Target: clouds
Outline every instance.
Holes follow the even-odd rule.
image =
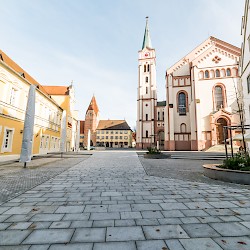
[[[1,48],[14,60],[24,68],[36,79],[43,84],[54,85],[70,84],[72,79],[75,85],[77,101],[76,107],[80,112],[80,117],[83,118],[93,93],[96,95],[97,102],[101,111],[101,119],[121,119],[126,118],[131,127],[135,126],[136,116],[136,102],[138,78],[138,51],[141,47],[145,25],[145,16],[150,16],[149,21],[152,43],[156,50],[157,60],[157,84],[159,99],[165,99],[165,70],[202,42],[212,35],[235,45],[240,46],[241,41],[240,32],[241,15],[243,14],[244,0],[194,0],[190,1],[182,0],[175,1],[169,0],[159,0],[155,1],[145,0],[128,0],[124,1],[110,0],[105,1],[101,0],[38,0],[34,1],[26,0],[0,0],[2,10],[0,20],[1,32],[5,35],[1,37]]]

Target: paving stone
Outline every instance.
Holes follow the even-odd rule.
[[[213,227],[217,232],[223,236],[239,236],[250,235],[250,229],[247,228],[241,224],[237,222],[227,222],[223,223],[210,223],[211,227]]]
[[[164,241],[162,240],[148,240],[146,241],[138,241],[136,242],[137,248],[139,250],[161,250],[165,247],[166,249],[166,245]]]
[[[115,220],[115,226],[119,227],[130,226],[134,226],[136,225],[135,220],[129,219],[125,219],[123,220]]]
[[[104,242],[105,240],[106,229],[104,228],[78,228],[80,229],[76,229],[71,241],[72,242],[91,242],[89,243],[98,242]]]
[[[161,219],[158,219],[159,223],[162,225],[169,225],[173,224],[171,225],[178,224],[182,224],[182,220],[181,222],[180,218],[165,218]]]
[[[31,230],[38,229],[45,229],[49,228],[52,222],[35,222],[31,224],[28,229],[33,229]]]
[[[12,224],[10,223],[0,223],[0,230],[4,230],[10,226]]]
[[[3,213],[6,214],[13,214],[11,215],[18,214],[28,214],[31,210],[32,212],[33,207],[13,207],[9,209],[6,209],[8,210]]]
[[[142,217],[141,213],[139,212],[121,212],[121,219],[141,219]]]
[[[69,242],[73,234],[74,230],[72,229],[41,229],[33,231],[24,241],[23,244],[47,244],[60,243],[64,243]]]
[[[130,227],[108,227],[107,230],[107,234],[106,241],[126,241],[141,240],[145,240],[145,238],[141,227],[137,226],[132,226]]]
[[[59,221],[57,222],[53,222],[50,226],[49,228],[69,228],[71,223],[70,221]]]
[[[214,237],[219,237],[220,235],[211,227],[207,224],[183,224],[182,227],[187,233],[190,237],[195,238],[201,237],[205,238]]]
[[[246,221],[244,222],[240,222],[241,224],[250,229],[250,221]]]
[[[242,236],[243,237],[224,237],[214,238],[213,240],[224,249],[229,250],[249,250],[250,242],[250,238]]]
[[[86,205],[84,212],[93,212],[91,213],[96,212],[107,212],[108,206],[109,205]]]
[[[88,228],[92,227],[93,223],[93,222],[92,220],[88,221],[80,220],[82,221],[73,221],[70,226],[70,228]]]
[[[182,210],[182,212],[185,216],[189,216],[193,217],[200,216],[204,217],[205,216],[210,216],[206,213],[207,211],[206,209],[206,212],[202,210],[192,209],[194,210]]]
[[[200,222],[203,223],[219,222],[222,222],[218,217],[212,216],[208,216],[204,217],[197,217]]]
[[[35,215],[29,220],[34,222],[39,221],[51,221],[51,222],[55,221],[59,221],[63,218],[64,214],[37,214]]]
[[[98,220],[93,222],[93,227],[110,227],[114,226],[114,220]]]
[[[11,216],[9,215],[0,215],[0,223],[5,221],[6,220]]]
[[[189,238],[185,231],[178,225],[162,225],[158,226],[143,226],[143,229],[146,239],[152,240],[150,239],[165,239],[184,238]]]
[[[163,218],[163,216],[161,212],[159,211],[144,211],[140,213],[143,215],[141,216],[145,219],[156,218]]]
[[[0,207],[0,214],[4,213],[5,212],[11,208],[9,207]],[[7,214],[8,214],[8,213],[7,212]]]
[[[192,239],[180,239],[180,241],[183,246],[185,250],[223,250],[220,246],[211,239],[209,238],[197,238],[199,239],[194,238]]]
[[[120,192],[103,192],[102,191],[101,196],[122,196],[122,193]]]
[[[21,244],[21,243],[30,233],[30,231],[28,230],[6,230],[4,231],[0,231],[0,244],[3,245],[17,245]]]
[[[93,244],[91,243],[75,243],[73,244],[66,244],[68,245],[62,244],[54,244],[50,246],[49,250],[92,250],[93,248]]]
[[[1,247],[0,245],[0,249],[3,250],[26,250],[31,249],[30,246],[30,245],[23,246],[19,246],[15,245],[16,246],[12,245],[14,246],[3,246]]]
[[[185,215],[179,210],[170,210],[166,211],[161,211],[161,212],[164,216],[164,217],[168,218],[171,217],[169,218],[176,217],[185,217]]]
[[[112,212],[106,213],[98,212],[100,213],[91,213],[90,218],[90,220],[100,220],[115,219],[120,219],[120,213],[116,212]]]
[[[233,210],[227,209],[208,209],[207,208],[206,213],[210,214],[208,215],[216,216],[231,215],[236,215],[236,212],[231,211]],[[203,215],[196,215],[199,216],[205,216]]]
[[[219,216],[220,219],[225,222],[233,222],[236,221],[234,222],[241,221],[241,219],[236,216]]]
[[[162,207],[163,210],[173,210],[177,209],[180,210],[184,209],[188,209],[189,208],[182,203],[175,202],[177,203],[162,203],[158,204]]]
[[[186,217],[184,218],[180,218],[181,222],[185,224],[186,224],[200,223],[200,221],[195,217]]]
[[[144,203],[146,204],[133,204],[131,205],[132,211],[151,211],[158,210],[162,210],[162,208],[157,204],[148,204]]]
[[[42,244],[44,245],[33,245],[28,249],[31,250],[48,250],[50,246],[51,245],[46,245]]]
[[[28,229],[28,227],[33,223],[31,222],[19,222],[15,223],[11,223],[13,224],[7,229],[16,229],[21,230]]]
[[[159,225],[159,223],[157,219],[137,219],[135,220],[137,225],[140,226],[145,226],[150,225],[154,226],[155,225]]]
[[[66,214],[65,214],[63,218],[61,219],[66,221],[68,220],[72,221],[77,220],[75,221],[82,220],[88,220],[90,216],[90,213],[79,213],[81,214],[75,213],[72,214],[70,213]]]
[[[206,202],[185,202],[185,205],[190,209],[202,209],[209,208],[213,208],[213,206]]]
[[[174,239],[172,240],[167,240],[165,241],[167,246],[167,250],[185,250],[181,244],[179,240]]]
[[[137,249],[135,243],[133,242],[108,242],[104,243],[95,243],[94,246],[93,250],[135,250]]]
[[[131,206],[128,204],[119,204],[115,205],[109,205],[108,210],[108,212],[120,212],[131,211]]]
[[[71,213],[69,214],[75,213],[79,213],[83,212],[84,208],[84,206],[61,206],[54,212],[57,213]]]

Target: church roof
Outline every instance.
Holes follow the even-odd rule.
[[[239,57],[241,53],[241,49],[235,46],[217,38],[210,36],[210,37],[194,49],[180,60],[178,61],[168,69],[167,70],[168,74],[172,72],[177,70],[184,65],[185,65],[198,59],[198,58],[206,56],[207,52],[208,51],[213,47],[220,49],[221,49],[228,52],[228,54],[236,56],[234,57]]]
[[[43,87],[49,95],[69,95],[69,87],[67,86],[47,86],[43,85]]]
[[[22,77],[27,80],[30,84],[37,85],[37,86],[44,94],[48,95],[48,94],[41,84],[40,84],[32,77],[22,68],[8,56],[1,50],[0,51],[0,60],[3,62],[10,68]]]
[[[131,129],[125,120],[100,120],[98,125],[97,130],[131,130]]]
[[[142,47],[142,51],[144,48],[152,48],[151,40],[149,31],[148,22],[148,17],[146,17],[146,25],[144,35]]]
[[[89,110],[93,110],[96,114],[100,111],[99,110],[95,97],[96,96],[93,96],[89,105],[88,110],[87,108],[86,114]]]

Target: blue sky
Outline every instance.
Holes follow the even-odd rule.
[[[1,37],[0,42],[0,48],[22,67],[40,83],[46,85],[69,85],[72,80],[76,91],[76,108],[79,112],[80,119],[84,119],[85,113],[91,98],[95,94],[100,111],[101,119],[126,119],[133,129],[136,122],[136,101],[138,78],[138,52],[141,48],[145,25],[145,17],[149,15],[149,25],[152,43],[157,55],[157,77],[158,99],[165,100],[165,71],[211,35],[237,46],[241,47],[241,19],[244,9],[244,0],[106,0],[0,0],[1,11],[0,20]]]

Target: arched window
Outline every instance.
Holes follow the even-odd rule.
[[[163,110],[162,115],[163,119],[162,119],[164,122],[164,112]]]
[[[210,70],[210,78],[214,78],[215,77],[214,70]]]
[[[148,94],[148,87],[146,87],[146,94]]]
[[[183,122],[180,126],[180,132],[182,133],[186,133],[186,124],[184,123]]]
[[[144,65],[144,72],[146,72],[146,65]]]
[[[148,130],[146,130],[146,138],[148,138]]]
[[[150,70],[150,65],[148,63],[147,68],[148,73]]]
[[[205,72],[201,71],[199,73],[199,79],[203,79],[204,77],[204,73]]]
[[[231,71],[228,67],[226,71],[226,76],[231,76]]]
[[[221,69],[220,74],[221,77],[225,77],[226,75],[225,69]]]
[[[145,82],[148,82],[148,77],[146,77],[145,80]]]
[[[205,78],[209,78],[209,71],[207,69],[205,72]]]
[[[215,86],[214,92],[215,104],[215,109],[218,110],[222,108],[224,108],[223,92],[223,90],[221,86]]]
[[[158,122],[160,119],[160,112],[158,112]]]
[[[148,121],[148,114],[146,114],[146,121]]]
[[[220,77],[220,71],[217,69],[215,73],[216,77]]]
[[[186,105],[187,107],[186,98],[186,94],[184,92],[180,92],[178,95],[178,109],[179,115],[186,115]]]

